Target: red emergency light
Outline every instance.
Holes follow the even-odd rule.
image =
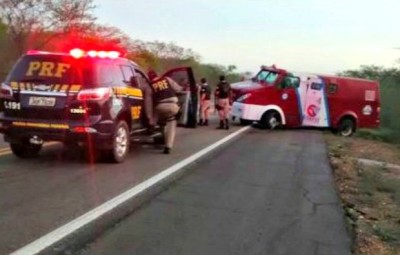
[[[77,59],[87,56],[94,58],[96,57],[101,58],[106,58],[115,59],[120,57],[121,53],[117,51],[97,51],[93,50],[85,51],[81,49],[77,48],[75,48],[71,50],[70,49],[69,53],[71,56]],[[27,55],[47,54],[52,54],[52,52],[41,51],[37,50],[27,50]]]
[[[77,48],[70,50],[70,55],[74,57],[75,58],[80,58],[86,56],[92,57],[107,58],[115,59],[119,57],[120,55],[120,53],[116,51],[99,51],[91,50],[86,52],[81,49]]]
[[[74,57],[75,58],[80,58],[84,56],[85,54],[86,53],[82,50],[77,48],[70,50],[70,55]]]

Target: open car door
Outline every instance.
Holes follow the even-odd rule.
[[[178,67],[180,68],[175,68],[166,72],[162,77],[168,77],[172,79],[180,85],[183,89],[183,94],[178,95],[179,101],[180,111],[178,115],[178,125],[195,128],[197,124],[198,100],[198,91],[194,76],[193,71],[190,67]]]

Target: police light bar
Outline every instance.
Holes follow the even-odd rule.
[[[42,54],[51,54],[51,52],[42,51],[36,50],[28,50],[27,53],[27,55],[31,55]]]
[[[115,59],[119,57],[120,57],[121,53],[117,51],[97,51],[93,50],[85,51],[81,49],[77,48],[75,48],[69,51],[69,55],[77,59],[87,56],[89,57],[96,58],[94,57],[105,58]],[[56,52],[51,52],[35,50],[28,50],[26,54],[28,55],[49,54],[53,54]],[[58,54],[66,54],[64,53],[55,53]]]
[[[114,59],[119,57],[120,55],[120,53],[116,51],[99,51],[91,50],[86,52],[81,49],[77,48],[70,50],[70,55],[74,57],[75,58],[80,58],[86,56],[93,57],[105,58],[109,58]]]

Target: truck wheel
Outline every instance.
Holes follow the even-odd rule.
[[[271,111],[264,113],[264,115],[262,117],[260,122],[262,128],[263,127],[265,129],[274,129],[278,128],[280,124],[279,121],[279,115],[277,112],[273,111]]]
[[[338,134],[344,137],[349,137],[353,135],[356,129],[356,125],[354,120],[350,118],[345,118],[341,120],[338,127]]]
[[[129,153],[130,143],[129,128],[126,122],[124,121],[119,121],[117,125],[114,133],[112,142],[113,144],[113,149],[110,150],[106,152],[107,155],[111,162],[116,163],[122,163],[125,159]]]
[[[40,151],[42,147],[42,145],[32,144],[28,143],[24,144],[16,143],[11,143],[10,146],[12,151],[15,156],[22,158],[33,158],[37,156]]]
[[[240,120],[240,125],[245,126],[251,125],[253,122],[253,121],[240,118],[239,122]]]

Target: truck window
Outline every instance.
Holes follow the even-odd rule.
[[[257,73],[256,80],[262,84],[270,85],[274,84],[276,80],[278,77],[278,73],[265,70],[261,70],[258,74]]]
[[[338,88],[337,84],[330,83],[328,86],[328,91],[330,94],[334,94],[336,93]]]
[[[281,83],[278,86],[278,88],[298,88],[300,84],[300,78],[292,75],[288,75],[286,76],[285,76]]]
[[[312,83],[311,85],[311,89],[314,90],[321,90],[323,88],[323,84],[319,83]]]

